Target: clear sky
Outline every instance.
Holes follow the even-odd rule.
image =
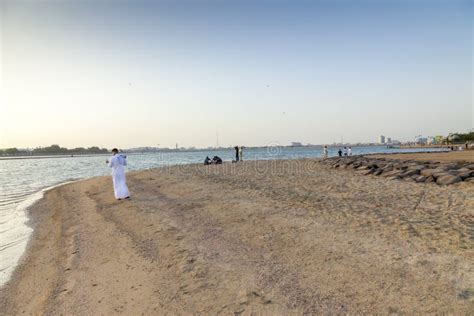
[[[416,134],[433,135],[467,131],[473,127],[473,80],[472,75],[473,9],[471,1],[210,1],[18,1],[0,0],[1,78],[0,147],[31,147],[58,144],[68,147],[100,145],[105,147],[168,146],[214,146],[218,132],[220,145],[264,145],[270,143],[287,144],[292,141],[317,144],[339,142],[342,135],[347,142],[375,142],[379,134],[402,140],[412,140]]]

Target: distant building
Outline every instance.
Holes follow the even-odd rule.
[[[417,144],[424,145],[428,143],[428,138],[426,137],[424,137],[420,135],[419,135],[415,137],[415,143]]]
[[[386,142],[388,143],[392,143],[392,141],[391,137],[387,137]]]
[[[427,144],[429,145],[433,145],[437,144],[437,141],[435,137],[431,136],[430,136],[428,137],[427,138]]]
[[[379,137],[378,143],[381,144],[385,144],[385,136],[381,135]]]
[[[301,142],[292,142],[291,145],[293,147],[299,147],[303,146]]]

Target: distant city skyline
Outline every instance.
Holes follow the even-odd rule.
[[[380,134],[402,141],[413,140],[417,135],[432,136],[468,131],[474,127],[472,76],[472,1],[466,1],[292,1],[238,1],[232,2],[206,1],[17,1],[3,0],[0,4],[0,148],[16,147],[27,148],[57,144],[70,148],[94,146],[128,148],[146,146],[174,147],[177,142],[180,146],[205,148],[216,144],[258,146],[273,144],[287,145],[292,142],[330,144],[342,140],[348,143],[376,143]]]

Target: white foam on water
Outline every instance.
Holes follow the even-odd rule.
[[[31,236],[33,232],[33,228],[28,224],[29,218],[27,214],[29,208],[44,196],[44,193],[59,186],[74,182],[75,181],[67,181],[41,190],[35,193],[30,195],[16,206],[14,210],[6,214],[2,214],[0,221],[0,234],[1,238],[0,247],[0,287],[6,284],[10,279],[12,274],[18,265],[21,259],[24,254]]]

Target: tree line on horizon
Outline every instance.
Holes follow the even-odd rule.
[[[468,132],[470,133],[466,133],[462,134],[460,133],[456,133],[450,134],[447,138],[448,142],[451,143],[455,144],[456,143],[463,143],[467,142],[474,141],[474,132]]]
[[[109,152],[107,148],[100,148],[96,146],[88,147],[89,148],[79,147],[70,149],[56,145],[52,145],[47,147],[38,147],[31,150],[25,149],[12,148],[0,149],[0,156],[12,156],[45,155],[71,155],[94,154],[105,154]]]
[[[110,151],[106,148],[100,148],[96,146],[88,147],[89,148],[79,147],[70,149],[56,145],[52,145],[47,147],[38,147],[31,150],[29,149],[8,148],[4,149],[0,149],[0,156],[20,156],[43,155],[73,155],[96,154],[106,154]],[[452,133],[445,139],[447,144],[459,144],[474,141],[474,132],[469,132],[467,133]]]

